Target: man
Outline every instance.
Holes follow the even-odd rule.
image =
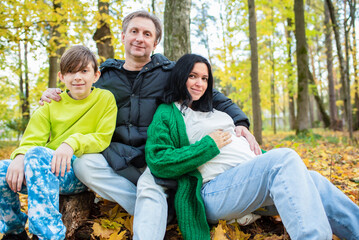
[[[160,54],[151,55],[161,39],[162,29],[159,19],[145,11],[138,11],[130,14],[123,19],[123,31],[121,35],[121,40],[125,47],[125,60],[109,59],[101,65],[101,78],[94,86],[110,90],[115,95],[118,111],[116,129],[110,146],[102,154],[88,154],[76,160],[73,165],[77,177],[86,185],[102,197],[108,200],[117,202],[129,213],[134,216],[134,239],[163,239],[165,234],[167,219],[167,204],[164,188],[156,184],[154,179],[149,170],[143,172],[145,167],[144,148],[147,137],[147,129],[159,104],[163,94],[164,87],[174,63]],[[237,135],[246,137],[251,144],[251,148],[256,154],[260,154],[259,146],[252,134],[248,131],[249,123],[248,119],[240,109],[221,93],[214,91],[214,107],[219,110],[227,112],[233,119],[236,125],[236,131]],[[51,99],[59,100],[55,90],[48,90],[42,97],[43,102]]]

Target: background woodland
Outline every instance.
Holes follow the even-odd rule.
[[[59,86],[57,78],[59,58],[65,49],[75,44],[82,44],[88,46],[98,54],[100,63],[109,58],[124,58],[124,50],[120,40],[121,26],[123,17],[133,10],[144,9],[157,15],[164,22],[164,35],[161,44],[156,51],[174,61],[187,52],[200,53],[209,59],[213,66],[216,83],[216,87],[238,104],[250,118],[253,131],[258,141],[262,143],[262,129],[270,129],[275,133],[279,130],[296,130],[297,134],[306,133],[310,128],[321,127],[346,131],[353,140],[353,131],[359,129],[359,94],[356,27],[357,21],[356,0],[294,0],[255,1],[225,0],[205,1],[201,0],[165,1],[154,0],[150,1],[105,0],[91,1],[66,0],[40,1],[20,0],[5,0],[0,3],[0,59],[2,63],[0,67],[0,138],[10,139],[21,135],[33,110],[38,106],[38,100],[45,88]]]

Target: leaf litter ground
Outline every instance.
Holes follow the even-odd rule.
[[[295,136],[293,132],[280,132],[275,135],[269,132],[263,132],[263,142],[262,149],[269,150],[274,148],[285,147],[295,149],[302,158],[308,169],[315,170],[319,172],[328,179],[340,189],[357,204],[359,204],[359,153],[358,146],[359,132],[355,133],[356,141],[349,141],[347,135],[342,132],[336,132],[325,130],[315,130],[306,136]],[[88,220],[86,225],[79,229],[75,235],[75,239],[86,239],[115,240],[132,239],[133,231],[132,229],[133,217],[126,213],[119,205],[102,199],[98,197],[93,209],[91,219]],[[259,240],[264,239],[269,240],[290,239],[284,228],[279,216],[273,217],[263,217],[248,226],[240,226],[236,223],[232,224],[228,224],[224,221],[220,221],[217,225],[211,226],[211,239],[216,240],[222,240],[233,239],[242,240],[252,239]],[[177,224],[174,223],[167,226],[165,240],[171,240],[182,239]],[[12,151],[16,148],[15,144],[0,143],[0,159],[8,159]],[[27,199],[26,195],[21,195],[20,199],[23,211],[27,212]],[[332,239],[337,239],[334,235]]]

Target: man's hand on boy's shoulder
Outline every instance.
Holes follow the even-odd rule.
[[[49,88],[43,93],[40,99],[39,103],[41,106],[44,105],[44,102],[51,102],[51,100],[57,101],[57,102],[61,100],[61,97],[58,95],[62,92],[60,88]]]
[[[65,143],[63,143],[54,151],[53,156],[51,163],[51,170],[57,177],[61,173],[62,178],[65,174],[65,169],[67,173],[68,171],[69,173],[71,166],[71,159],[74,153],[74,151],[71,146]]]
[[[261,149],[259,145],[254,136],[246,127],[242,126],[236,126],[235,128],[236,136],[238,137],[242,136],[246,138],[250,146],[250,148],[255,154],[256,155],[260,155],[262,154]]]
[[[23,182],[25,185],[24,165],[24,156],[23,154],[19,154],[13,159],[8,168],[6,176],[6,180],[9,186],[12,191],[17,192],[21,190]]]

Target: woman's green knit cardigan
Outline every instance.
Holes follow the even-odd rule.
[[[200,193],[202,185],[202,177],[197,168],[213,158],[220,153],[219,149],[214,141],[211,137],[206,136],[199,141],[190,145],[188,137],[186,133],[186,127],[181,113],[173,103],[171,104],[160,104],[148,129],[148,138],[146,144],[146,160],[149,168],[154,175],[161,178],[176,179],[178,183],[178,188],[175,197],[175,207],[179,226],[184,239],[200,239],[198,240],[210,239],[210,230],[206,218],[205,210],[202,198]]]

